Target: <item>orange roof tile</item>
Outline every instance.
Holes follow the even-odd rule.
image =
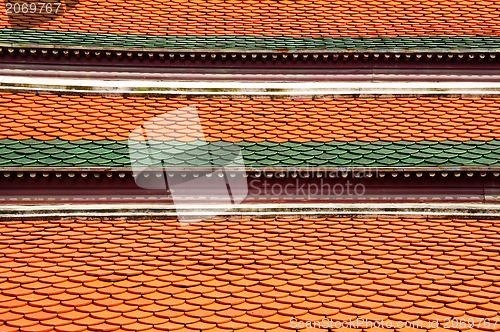
[[[192,123],[174,112],[179,105],[177,99],[153,97],[148,98],[128,97],[119,99],[96,96],[67,96],[41,95],[33,101],[33,95],[4,93],[0,97],[0,121],[4,130],[0,132],[3,137],[21,140],[32,138],[43,140],[61,139],[70,141],[82,139],[97,140],[127,140],[132,131],[157,116],[164,114],[172,116],[157,123],[148,124],[151,138],[163,140],[193,141],[204,135],[207,141],[244,141],[257,142],[263,141],[278,142],[290,141],[303,142],[351,141],[356,140],[369,142],[378,140],[395,141],[419,141],[423,139],[434,141],[450,140],[454,141],[483,140],[488,141],[500,136],[500,113],[490,106],[492,102],[500,102],[495,98],[474,98],[464,107],[466,100],[435,97],[357,99],[287,100],[252,100],[251,104],[234,99],[192,99],[185,102],[195,106],[202,126],[203,134],[192,128]],[[86,116],[68,109],[58,107],[67,103],[77,103],[82,106]],[[432,103],[434,107],[416,112],[411,110],[414,103]],[[31,112],[15,111],[16,106],[29,106]],[[37,108],[49,100],[54,101],[42,110]],[[286,107],[291,101],[296,107],[292,109]],[[101,105],[99,110],[87,105]],[[314,111],[307,107],[314,102]],[[137,116],[128,116],[133,111]]]

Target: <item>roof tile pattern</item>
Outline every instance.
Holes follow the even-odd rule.
[[[400,141],[468,141],[472,140],[487,141],[500,138],[500,98],[454,98],[434,97],[392,98],[383,97],[373,98],[303,99],[194,99],[166,98],[36,95],[2,93],[0,97],[0,139],[8,138],[18,140],[34,139],[39,140],[52,140],[58,138],[69,141],[84,139],[122,141],[127,140],[133,130],[156,117],[160,123],[148,132],[148,139],[191,141],[199,139],[201,134],[194,130],[186,117],[176,110],[189,106],[195,106],[206,141],[251,142],[301,142]]]
[[[62,48],[69,46],[92,48],[99,47],[112,48],[116,47],[162,49],[191,49],[268,50],[287,50],[291,49],[343,51],[348,50],[373,50],[384,51],[396,49],[426,50],[473,50],[496,49],[500,44],[500,36],[451,36],[431,37],[427,36],[409,37],[311,37],[259,36],[236,36],[230,35],[218,36],[136,35],[129,35],[105,33],[69,32],[49,30],[24,30],[7,28],[0,30],[0,44],[26,45],[28,47],[49,45]]]
[[[141,35],[218,36],[226,35],[243,36],[333,37],[414,36],[455,36],[500,35],[500,5],[494,0],[473,0],[465,1],[453,0],[444,2],[423,0],[389,2],[380,0],[351,2],[341,1],[313,1],[309,0],[295,1],[225,1],[221,0],[129,1],[125,4],[120,0],[92,1],[66,0],[57,13],[46,10],[23,14],[6,14],[4,2],[0,8],[0,27],[21,29],[34,28],[44,30]]]
[[[234,161],[240,151],[246,167],[291,167],[366,166],[389,167],[393,166],[422,167],[455,166],[500,166],[500,140],[486,141],[469,141],[465,142],[453,141],[438,142],[432,141],[413,142],[409,141],[389,142],[385,141],[367,142],[287,142],[283,143],[265,142],[256,143],[243,141],[238,143],[220,141],[216,142],[204,142],[150,141],[147,147],[130,145],[125,141],[100,140],[96,141],[84,139],[70,142],[58,139],[46,141],[1,139],[0,144],[0,167],[68,167],[99,166],[121,167],[162,165],[166,167],[212,167],[215,161],[217,165],[235,166]]]
[[[445,322],[455,318],[475,325],[467,331],[499,331],[500,324],[493,326],[500,313],[500,246],[500,220],[360,219],[338,218],[314,219],[270,219],[200,220],[182,226],[176,221],[73,220],[63,221],[4,221],[0,223],[0,330],[7,331],[278,331],[292,330],[290,320],[317,321],[326,318],[342,322],[359,319],[381,322],[422,322],[420,331],[444,331]],[[375,331],[355,326],[348,331]],[[441,321],[441,330],[428,323]]]

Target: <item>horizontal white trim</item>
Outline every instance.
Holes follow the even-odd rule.
[[[0,205],[0,218],[10,218],[17,217],[21,218],[36,217],[52,218],[69,217],[87,217],[91,218],[114,217],[175,217],[180,215],[184,217],[223,216],[237,217],[242,216],[250,217],[269,216],[287,217],[300,216],[358,216],[377,217],[390,216],[413,217],[428,217],[451,216],[476,218],[485,217],[500,217],[500,204],[434,203],[354,203],[350,204],[318,203],[266,204],[214,205],[207,204],[185,205],[143,204],[72,204],[50,205]]]
[[[419,167],[403,166],[399,167],[373,166],[301,166],[295,167],[293,166],[273,167],[264,166],[260,167],[225,167],[225,171],[243,172],[291,172],[367,172],[442,172],[500,172],[500,167],[496,166],[423,166]],[[0,167],[0,172],[10,172],[14,173],[31,172],[133,172],[133,167],[117,167],[107,166],[97,167],[93,166],[89,167],[82,167],[78,166],[72,167],[66,167],[50,166],[36,167],[28,166],[26,167]],[[213,171],[214,168],[210,167],[150,167],[145,171],[156,172],[196,172]],[[500,173],[494,175],[499,177]]]
[[[411,94],[442,94],[495,95],[500,94],[500,82],[471,81],[467,82],[361,82],[332,81],[296,82],[291,81],[283,82],[255,82],[233,81],[176,81],[142,80],[114,80],[50,78],[11,76],[0,76],[0,89],[39,91],[95,93],[141,94],[224,95],[255,95],[284,96],[315,95],[373,95],[386,94],[390,95]]]

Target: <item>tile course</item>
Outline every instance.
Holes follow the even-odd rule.
[[[0,98],[1,121],[0,139],[8,138],[22,140],[32,138],[45,141],[58,138],[72,142],[79,139],[125,141],[136,127],[158,116],[169,114],[149,135],[150,139],[169,141],[173,140],[192,141],[198,138],[182,123],[190,120],[181,114],[177,115],[178,110],[188,106],[195,107],[207,141],[258,142],[268,141],[280,143],[290,141],[298,142],[361,141],[446,141],[467,141],[471,140],[490,141],[498,137],[500,112],[500,98],[397,97],[316,99],[205,99],[189,98],[70,96],[1,93]]]
[[[486,50],[497,49],[500,44],[500,37],[487,35],[471,36],[444,36],[432,37],[424,36],[408,37],[404,36],[390,37],[307,37],[228,35],[217,36],[163,35],[133,35],[47,30],[25,30],[5,28],[0,30],[0,43],[10,45],[37,45],[42,46],[55,45],[60,47],[75,46],[90,48],[99,47],[114,48],[112,47],[160,49],[217,49],[254,50],[354,50],[374,50],[387,51],[402,50],[473,50]]]
[[[116,330],[153,331],[290,330],[290,317],[305,321],[326,318],[342,321],[359,318],[390,321],[442,321],[453,318],[478,321],[485,318],[493,320],[500,314],[500,290],[499,257],[500,222],[496,220],[398,219],[361,219],[339,218],[295,219],[270,219],[198,220],[182,227],[176,220],[128,220],[0,221],[0,330],[5,331],[112,331]],[[494,329],[481,326],[466,331],[500,330],[499,323]]]

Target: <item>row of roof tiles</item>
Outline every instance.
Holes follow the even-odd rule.
[[[32,12],[6,14],[5,2],[1,5],[0,16],[0,28],[13,28],[17,29],[34,28],[44,30],[144,35],[195,35],[199,36],[214,35],[314,37],[427,36],[499,35],[500,7],[496,1],[460,1],[456,0],[443,2],[422,0],[408,2],[364,1],[353,2],[335,1],[241,1],[167,1],[127,2],[107,0],[103,1],[83,1],[71,0],[65,2],[56,14],[55,9],[49,14],[47,10]]]
[[[287,99],[192,99],[164,98],[38,95],[2,93],[0,97],[0,138],[50,140],[58,138],[69,141],[82,139],[97,140],[106,139],[120,141],[127,140],[134,129],[142,125],[147,129],[149,139],[164,140],[193,141],[204,137],[205,141],[256,142],[265,141],[279,143],[290,141],[298,142],[363,141],[447,141],[467,141],[471,140],[490,141],[500,137],[500,98],[453,98],[431,97],[399,98],[375,98],[301,99],[297,100]],[[186,113],[182,109],[188,106],[195,107],[194,111]],[[203,134],[194,125],[199,121]]]
[[[182,49],[218,49],[271,50],[282,49],[321,50],[348,50],[357,49],[364,50],[368,49],[373,50],[408,49],[425,51],[432,50],[478,50],[493,49],[498,47],[500,37],[493,35],[455,36],[446,36],[434,37],[426,36],[376,37],[302,37],[234,35],[213,36],[169,35],[162,35],[158,36],[145,34],[140,35],[80,32],[70,32],[51,30],[17,29],[5,28],[0,30],[0,44],[23,45],[30,48],[30,55],[37,54],[34,46],[56,45],[63,48],[68,46],[92,48],[97,47],[115,48]],[[21,48],[21,55],[26,56],[26,50]],[[14,49],[7,48],[9,52]],[[79,52],[77,48],[74,52]]]
[[[437,332],[458,330],[444,328],[446,322],[455,318],[475,325],[467,331],[499,331],[500,324],[493,325],[500,314],[500,260],[499,256],[500,224],[498,220],[354,219],[346,218],[197,220],[181,225],[176,221],[73,220],[61,221],[4,221],[0,223],[0,330],[5,331],[177,331],[283,331],[291,329],[290,319],[313,321],[329,318],[339,322],[360,319],[380,321],[440,322],[441,326],[419,330]],[[381,331],[354,327],[348,331]],[[405,328],[396,331],[418,331]],[[485,326],[485,317],[492,323]]]
[[[431,141],[413,142],[409,141],[391,142],[384,141],[368,142],[357,141],[351,142],[287,142],[283,143],[267,142],[242,142],[236,143],[220,141],[206,143],[202,141],[189,142],[167,141],[150,141],[145,146],[134,141],[86,140],[67,141],[59,139],[44,141],[32,139],[18,141],[10,139],[1,139],[0,144],[0,167],[80,167],[89,166],[98,167],[102,166],[117,167],[145,166],[170,167],[211,167],[215,164],[221,166],[239,166],[234,163],[240,160],[239,152],[246,167],[327,167],[331,166],[424,167],[446,167],[457,166],[486,167],[500,166],[500,140],[486,141],[451,141],[439,142]]]

